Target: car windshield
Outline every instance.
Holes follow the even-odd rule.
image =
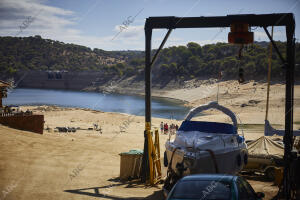
[[[210,200],[214,199],[223,200],[229,200],[231,197],[231,188],[229,183],[221,182],[217,181],[199,180],[191,180],[189,181],[182,181],[177,184],[174,189],[171,195],[171,199],[191,199]]]

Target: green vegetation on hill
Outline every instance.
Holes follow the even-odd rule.
[[[106,74],[120,77],[137,75],[142,76],[144,72],[144,51],[107,51],[100,49],[92,49],[78,45],[64,43],[47,39],[43,39],[39,36],[33,37],[0,37],[0,73],[11,75],[20,70],[54,70],[85,71],[89,70],[96,71],[100,71]],[[218,77],[218,73],[222,70],[224,79],[235,79],[238,75],[239,67],[243,68],[246,79],[258,79],[265,78],[267,73],[268,59],[269,50],[267,42],[255,43],[244,48],[242,60],[238,60],[237,57],[239,47],[231,44],[223,43],[212,44],[201,46],[193,41],[184,46],[164,48],[161,53],[153,68],[153,76],[154,80],[185,80],[193,78],[199,78]],[[273,49],[272,64],[272,78],[280,78],[284,73],[281,61]],[[296,43],[296,63],[300,63],[300,44]],[[285,43],[281,42],[276,42],[284,57],[285,57]],[[300,66],[296,65],[295,77],[300,76]]]
[[[114,72],[114,68],[121,68],[120,63],[126,62],[134,57],[143,56],[142,52],[132,51],[106,51],[99,49],[92,50],[88,47],[72,44],[66,44],[62,42],[47,39],[43,39],[39,36],[32,37],[0,37],[0,72],[11,74],[20,70],[62,70],[77,71],[92,70],[96,71],[101,70],[107,70],[112,66],[111,72]]]
[[[166,76],[174,76],[178,78],[185,79],[200,77],[218,77],[219,72],[223,71],[223,76],[228,79],[235,78],[238,76],[239,67],[243,68],[245,76],[249,79],[249,78],[253,79],[266,77],[268,66],[268,60],[269,50],[268,45],[257,43],[252,44],[244,48],[241,60],[237,58],[239,46],[223,43],[212,44],[201,46],[196,43],[192,42],[187,44],[187,46],[172,47],[163,49],[161,54],[156,63],[156,67],[154,71],[157,75]],[[276,78],[280,78],[284,72],[281,61],[273,48],[272,63],[272,77]],[[276,42],[279,49],[283,56],[285,57],[285,44],[281,42]],[[296,63],[300,63],[300,44],[297,42],[296,49]],[[296,66],[296,75],[300,75],[300,66]]]

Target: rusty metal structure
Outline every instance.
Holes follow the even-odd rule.
[[[295,21],[293,13],[280,13],[278,14],[263,14],[257,15],[253,14],[233,15],[210,17],[150,17],[146,19],[145,28],[145,133],[151,131],[151,69],[156,59],[168,38],[172,30],[180,28],[206,28],[227,27],[231,27],[232,24],[241,23],[246,24],[250,27],[262,27],[265,31],[279,57],[282,62],[285,73],[286,85],[285,108],[285,131],[284,140],[285,148],[284,153],[285,167],[284,172],[283,193],[285,199],[292,199],[292,192],[294,184],[292,165],[298,157],[292,153],[293,141],[293,115],[294,93],[294,79],[295,57]],[[287,39],[286,46],[286,58],[284,58],[277,48],[276,44],[267,29],[270,26],[284,26],[286,30],[286,35]],[[156,29],[167,29],[167,32],[162,42],[153,57],[151,55],[151,47],[152,31]],[[148,146],[148,141],[146,133],[145,136],[144,150],[143,163],[143,171],[142,175],[144,180],[147,180],[149,176],[149,157],[147,152]]]

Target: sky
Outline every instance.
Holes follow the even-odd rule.
[[[66,43],[72,43],[105,50],[145,50],[145,42],[144,29],[145,19],[151,16],[169,16],[186,17],[209,16],[223,16],[231,14],[255,14],[286,13],[290,12],[294,13],[296,22],[296,32],[295,36],[298,42],[300,38],[300,0],[0,0],[0,36],[10,36],[25,37],[39,35],[43,38],[57,40]],[[220,42],[227,42],[227,36],[229,28],[211,28],[207,29],[174,29],[164,47],[185,45],[189,42],[196,42],[202,45]],[[152,48],[158,48],[167,30],[154,30],[152,38]],[[286,41],[285,31],[283,27],[274,27],[274,40]],[[253,28],[255,41],[268,41],[266,34],[261,28]]]

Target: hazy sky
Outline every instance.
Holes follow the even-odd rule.
[[[0,0],[0,36],[28,36],[41,35],[42,37],[60,41],[67,43],[74,43],[94,48],[98,48],[108,50],[144,50],[144,27],[145,19],[150,16],[222,16],[230,14],[253,14],[279,13],[294,12],[296,21],[296,38],[300,40],[300,0],[210,0]],[[201,44],[215,43],[221,41],[227,41],[227,36],[229,29],[212,28],[210,29],[175,29],[170,36],[166,46],[183,45],[191,41],[197,42]],[[157,48],[167,30],[155,30],[153,34],[153,48]],[[285,40],[285,29],[276,27],[274,35],[275,40]],[[268,40],[262,29],[258,28],[254,30],[256,41]],[[120,32],[120,25],[130,20],[128,27]]]

